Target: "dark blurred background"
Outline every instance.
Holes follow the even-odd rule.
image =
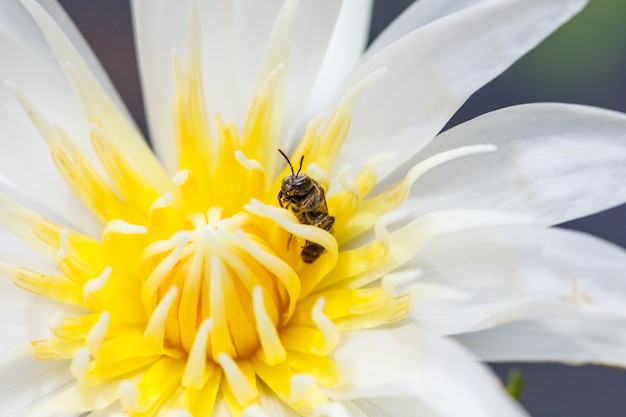
[[[453,119],[451,124],[456,124],[491,110],[525,102],[566,102],[586,104],[626,112],[626,0],[592,0],[586,9],[537,48],[522,59],[500,77],[475,94]],[[534,417],[609,417],[626,416],[626,370],[590,366],[572,367],[554,364],[494,364],[493,368],[504,380],[511,367],[521,368],[525,384],[521,402]],[[136,64],[130,10],[128,0],[60,0],[98,56],[141,129],[146,133],[146,128]],[[561,226],[586,232],[626,247],[626,205]],[[375,0],[370,40],[410,4],[412,0]]]

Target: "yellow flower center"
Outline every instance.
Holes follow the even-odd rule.
[[[385,71],[377,71],[350,90],[327,120],[320,116],[312,120],[290,159],[305,158],[300,174],[316,181],[314,204],[296,200],[286,203],[277,197],[290,168],[279,154],[284,64],[266,70],[241,131],[233,123],[206,110],[200,63],[200,28],[193,7],[187,66],[174,55],[175,93],[172,108],[177,157],[176,171],[169,177],[125,117],[120,114],[63,33],[40,5],[28,3],[27,7],[43,31],[84,108],[90,124],[91,150],[49,120],[17,85],[7,84],[43,137],[62,176],[102,225],[102,234],[95,239],[53,222],[0,195],[0,223],[56,265],[53,270],[37,271],[26,265],[0,264],[0,274],[11,278],[18,287],[65,304],[65,313],[51,318],[51,337],[32,342],[33,356],[39,360],[67,360],[77,384],[32,410],[41,413],[75,413],[103,409],[119,402],[128,415],[147,416],[183,409],[188,415],[207,416],[224,405],[235,417],[267,396],[276,397],[304,416],[328,400],[323,389],[342,383],[342,366],[331,356],[344,331],[381,326],[407,316],[410,296],[394,294],[394,287],[403,278],[390,273],[413,256],[429,238],[463,223],[467,217],[433,214],[417,219],[390,234],[381,215],[397,208],[406,198],[412,184],[429,169],[456,157],[493,150],[493,146],[481,145],[456,149],[431,157],[411,169],[405,178],[389,190],[369,198],[377,179],[375,166],[389,157],[381,154],[366,162],[363,170],[351,179],[345,169],[338,170],[338,190],[327,196],[330,171],[349,129],[352,109],[367,86]],[[334,217],[334,224],[315,223],[321,213]],[[374,237],[360,247],[354,239],[368,233]]]
[[[277,153],[280,118],[278,89],[282,81],[282,64],[272,71],[258,90],[242,131],[220,116],[210,119],[205,108],[199,59],[190,59],[186,69],[175,58],[176,90],[173,107],[178,158],[178,171],[170,178],[145,167],[142,158],[134,162],[122,149],[120,120],[110,116],[111,102],[91,80],[71,66],[65,66],[91,121],[91,145],[102,167],[95,167],[64,130],[51,125],[46,118],[14,85],[12,90],[45,139],[60,173],[104,226],[101,239],[89,237],[52,222],[0,195],[2,224],[58,265],[57,273],[37,272],[25,266],[1,264],[0,271],[24,289],[75,307],[70,313],[52,318],[52,338],[32,342],[34,357],[40,360],[70,359],[77,385],[40,407],[67,411],[68,398],[80,398],[87,410],[102,408],[118,400],[130,415],[152,416],[162,410],[184,409],[193,416],[207,416],[222,402],[235,416],[265,395],[275,396],[303,415],[328,400],[320,388],[338,383],[340,368],[331,355],[342,331],[374,327],[403,318],[408,312],[409,296],[394,296],[392,285],[382,284],[380,278],[404,261],[405,255],[386,258],[392,238],[380,224],[376,230],[377,239],[361,247],[339,251],[339,245],[373,228],[380,214],[399,206],[414,179],[408,178],[392,190],[360,204],[376,184],[375,159],[353,180],[341,173],[342,189],[327,198],[328,212],[337,219],[331,231],[300,221],[293,211],[280,207],[277,197],[284,177],[291,171]],[[312,177],[327,190],[327,174],[347,133],[352,107],[371,79],[367,79],[349,93],[326,123],[316,117],[291,157],[295,161],[305,154],[304,174]],[[304,246],[315,244],[321,256],[308,263],[301,258]],[[132,148],[131,154],[151,158],[144,149]],[[198,46],[192,40],[190,55],[199,56]],[[45,31],[57,30],[41,22]]]

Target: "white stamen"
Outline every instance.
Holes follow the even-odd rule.
[[[405,288],[409,285],[414,283],[420,279],[423,275],[423,270],[416,268],[411,268],[411,269],[399,272],[390,273],[384,276],[381,284],[384,291],[391,296],[395,296],[406,293]],[[400,286],[404,290],[397,291]]]
[[[101,289],[105,286],[113,269],[108,265],[99,276],[88,281],[84,284],[83,289],[83,301],[88,302],[89,297]]]
[[[290,212],[281,208],[264,204],[256,199],[251,199],[249,204],[244,206],[245,210],[260,217],[269,218],[285,230],[292,234],[320,245],[326,249],[332,256],[336,256],[338,246],[334,237],[328,232],[314,226],[300,224]]]
[[[178,186],[182,186],[187,180],[191,171],[188,169],[183,169],[179,171],[172,177],[172,183]]]
[[[390,250],[390,233],[387,228],[390,225],[406,218],[408,214],[402,210],[397,210],[385,214],[379,217],[374,226],[374,230],[375,238],[383,244],[386,250]]]
[[[497,146],[490,144],[479,144],[477,145],[466,146],[460,147],[436,154],[417,164],[412,168],[411,168],[405,177],[410,187],[413,183],[428,171],[437,166],[455,159],[466,156],[475,154],[491,152],[497,150]]]
[[[322,112],[313,117],[306,127],[305,135],[309,135],[311,134],[318,133],[323,122],[327,119],[328,115],[326,112]],[[313,153],[317,153],[317,148],[312,149]]]
[[[141,409],[139,401],[140,393],[138,389],[134,383],[127,380],[120,383],[120,398],[122,405],[126,410],[131,411],[139,412]]]
[[[164,195],[157,198],[155,200],[151,205],[149,209],[149,214],[151,215],[154,210],[162,209],[168,207],[172,206],[173,201],[174,201],[172,193],[168,191]]]
[[[217,361],[221,366],[233,394],[238,403],[243,406],[247,405],[257,397],[257,390],[255,386],[250,383],[243,372],[235,361],[228,355],[222,352],[217,355]]]
[[[307,164],[306,170],[310,177],[322,184],[329,184],[329,178],[327,172],[314,163]]]
[[[297,275],[290,265],[280,258],[265,250],[248,238],[242,230],[237,230],[238,245],[251,255],[277,278],[289,291],[290,302],[286,313],[288,318],[292,315],[296,305],[296,300],[300,293],[300,282]]]
[[[91,354],[87,348],[84,347],[80,349],[71,362],[70,366],[70,370],[72,374],[79,382],[84,383],[86,380],[89,364],[91,360]]]
[[[206,318],[203,322],[197,332],[189,355],[182,379],[182,385],[187,388],[197,389],[201,389],[203,385],[206,366],[206,348],[209,332],[213,326],[213,320],[210,318]]]
[[[103,311],[100,315],[99,319],[89,331],[86,336],[85,340],[85,344],[93,356],[97,358],[100,346],[103,341],[105,337],[107,332],[110,319],[110,315],[107,311]]]
[[[323,309],[325,305],[325,299],[321,297],[315,302],[312,312],[312,316],[313,320],[322,334],[325,342],[324,352],[319,352],[326,354],[332,350],[339,342],[340,337],[339,332],[333,322],[324,314]]]
[[[248,170],[255,170],[265,173],[265,168],[261,163],[256,160],[247,158],[240,150],[235,150],[235,157],[242,166]]]
[[[63,311],[57,311],[56,313],[51,316],[48,323],[49,323],[49,328],[52,333],[54,333],[60,328],[64,325],[64,320],[66,316],[65,315]]]
[[[286,352],[282,344],[276,328],[274,324],[271,320],[265,309],[263,295],[263,288],[258,284],[253,290],[253,306],[256,322],[257,332],[259,336],[262,349],[264,356],[264,361],[270,366],[284,361],[286,356]]]
[[[152,305],[151,299],[156,293],[159,287],[163,281],[168,275],[179,261],[188,241],[189,232],[178,232],[171,238],[163,243],[171,246],[172,242],[175,245],[171,251],[151,272],[144,284],[142,291],[142,302],[146,305]],[[156,248],[155,244],[161,242],[156,242],[148,248],[154,249]],[[147,250],[146,250],[143,257],[145,258]]]
[[[178,293],[178,288],[175,286],[171,286],[167,293],[160,301],[150,317],[149,321],[144,332],[144,337],[159,346],[162,346],[165,335],[165,325],[169,311]]]
[[[263,81],[259,90],[258,96],[259,95],[267,94],[272,96],[274,91],[279,80],[285,68],[285,63],[278,63],[274,68],[269,74]]]
[[[103,233],[103,237],[110,233],[122,234],[127,235],[139,234],[143,234],[147,233],[147,229],[145,226],[132,224],[120,219],[115,219],[108,222],[105,227]]]
[[[209,295],[209,312],[214,321],[214,325],[215,331],[210,334],[214,349],[221,344],[222,350],[227,352],[232,355],[236,355],[236,350],[233,344],[232,338],[228,329],[228,322],[226,312],[226,297],[223,286],[223,281],[232,279],[222,260],[217,256],[212,256],[210,260],[210,269],[209,280],[210,284]],[[206,242],[210,242],[210,238],[204,236]],[[205,235],[209,235],[211,233],[205,232]],[[219,339],[221,335],[222,340]]]
[[[65,260],[68,255],[70,247],[70,243],[67,230],[63,229],[60,233],[59,246],[59,250],[56,257],[56,261],[59,262]]]
[[[187,244],[185,243],[191,239],[192,233],[185,231],[180,231],[176,233],[170,239],[164,240],[160,240],[152,243],[145,248],[142,254],[141,262],[146,262],[150,257],[163,254],[163,253],[172,251],[176,246]]]
[[[347,191],[357,196],[361,195],[357,183],[352,179],[348,177],[348,175],[351,169],[351,165],[345,165],[340,168],[338,174],[338,179],[341,186]]]

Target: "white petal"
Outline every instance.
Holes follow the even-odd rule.
[[[583,0],[548,2],[541,0],[505,0],[489,2],[455,13],[418,29],[375,54],[356,69],[333,100],[335,106],[348,90],[373,72],[383,67],[388,71],[368,89],[355,108],[349,133],[338,157],[336,166],[352,165],[359,166],[360,162],[374,155],[394,149],[399,151],[396,164],[403,163],[434,137],[468,97],[478,89],[503,71],[579,10],[584,4]],[[387,175],[393,167],[388,164],[380,168],[380,179]]]
[[[108,76],[87,43],[63,9],[56,0],[38,0],[38,2],[58,24],[80,54],[99,82],[115,102],[119,109],[126,111],[123,103]],[[30,18],[28,13],[18,1],[0,3],[0,26],[5,26],[9,31],[15,33],[19,39],[28,39],[29,44],[38,55],[46,56],[51,65],[54,61],[49,46]]]
[[[237,12],[236,26],[238,39],[236,52],[238,61],[237,70],[237,90],[238,95],[237,110],[239,114],[239,122],[243,120],[243,113],[247,112],[257,85],[261,62],[268,47],[267,43],[269,39],[277,17],[284,0],[275,0],[260,2],[253,0],[236,2]]]
[[[124,410],[120,403],[115,403],[104,409],[92,412],[87,415],[89,417],[114,417],[123,416]]]
[[[44,207],[68,224],[88,233],[96,233],[98,227],[93,217],[74,194],[57,171],[52,161],[47,147],[27,115],[4,84],[0,84],[0,147],[0,192],[11,195],[15,199],[32,208]],[[44,112],[60,124],[73,130],[87,126],[79,104],[39,30],[26,11],[19,2],[3,2],[0,8],[0,50],[4,56],[0,63],[0,80],[10,80],[32,101]]]
[[[340,25],[344,22],[337,20],[345,10],[353,1],[341,2],[334,0],[310,0],[302,2],[297,15],[291,48],[287,52],[289,56],[285,89],[284,115],[285,121],[283,137],[287,140],[299,139],[294,137],[295,130],[299,127],[300,120],[310,93],[315,92],[314,84],[323,62],[327,60],[327,49],[330,42],[339,42],[336,25]],[[351,16],[356,25],[363,20],[360,15]],[[371,2],[361,0],[360,3],[364,6]],[[284,147],[289,149],[289,142]]]
[[[420,294],[419,282],[414,288],[415,301],[412,315],[424,326],[440,334],[459,334],[494,327],[516,321],[568,317],[600,321],[626,318],[626,251],[609,243],[585,234],[565,230],[522,227],[494,227],[463,232],[442,236],[430,242],[410,263],[413,267],[418,265],[424,272],[420,282],[452,291],[449,296],[441,296],[445,291]]]
[[[207,106],[210,112],[218,111],[226,118],[240,122],[250,103],[260,65],[273,24],[283,1],[275,0],[261,2],[248,0],[239,2],[211,0],[207,2],[199,2],[198,6],[202,35],[202,60]],[[184,59],[188,49],[190,13],[188,1],[146,0],[133,0],[132,4],[142,85],[152,142],[159,156],[171,173],[176,171],[176,155],[171,108],[174,92],[174,79],[172,65],[172,50],[178,51]]]
[[[517,322],[486,330],[454,336],[484,361],[555,361],[576,364],[592,363],[613,366],[626,367],[626,319],[596,320],[581,318],[555,318]]]
[[[49,323],[51,318],[64,308],[61,304],[46,299],[28,292],[16,286],[9,278],[0,275],[0,347],[8,347],[21,342],[40,339],[50,337]],[[0,228],[0,263],[26,266],[37,271],[53,273],[57,268],[46,260],[35,254],[31,249],[4,230]]]
[[[75,383],[75,379],[71,374],[68,360],[43,362],[27,357],[8,358],[6,354],[0,358],[0,402],[3,416],[25,416],[27,411],[34,402],[48,398],[62,391]]]
[[[132,7],[135,36],[144,103],[150,132],[151,141],[156,152],[168,171],[172,173],[176,170],[176,155],[171,108],[173,100],[174,88],[174,79],[172,63],[172,50],[186,51],[187,28],[189,24],[187,1],[174,2],[163,0],[133,0]]]
[[[387,26],[368,48],[366,55],[368,57],[384,48],[398,39],[427,24],[464,9],[478,5],[491,0],[466,0],[462,1],[450,0],[420,0],[413,3],[398,17],[388,26]]]
[[[266,386],[261,384],[259,386],[259,408],[269,417],[297,417],[300,415],[289,407],[283,402],[278,399],[274,393],[269,391]],[[251,413],[251,417],[255,417]],[[244,412],[244,417],[247,417]]]
[[[325,55],[323,63],[311,93],[304,119],[305,124],[322,109],[340,85],[355,67],[361,57],[367,41],[373,4],[373,0],[343,0],[339,17]]]
[[[498,146],[497,152],[472,156],[445,164],[431,171],[414,185],[411,198],[405,203],[418,214],[445,208],[498,209],[531,214],[544,224],[556,224],[615,206],[626,201],[626,114],[590,107],[561,104],[527,104],[494,111],[453,128],[440,135],[419,154],[420,160],[447,149],[479,143],[492,143]]]
[[[62,305],[25,291],[17,287],[5,277],[0,277],[0,347],[8,347],[26,341],[43,339],[51,337],[50,326],[50,319],[64,309]]]
[[[169,179],[149,148],[132,120],[118,109],[102,88],[79,53],[58,25],[35,0],[21,0],[36,21],[51,47],[66,77],[71,83],[84,108],[84,113],[89,115],[90,122],[98,125],[106,130],[113,143],[128,159],[129,164],[143,177],[156,188],[158,192],[166,192],[160,188],[168,183]],[[75,140],[79,146],[83,144],[83,153],[94,163],[97,159],[90,145],[88,130],[83,129],[74,134]],[[48,119],[54,124],[56,120]],[[73,126],[65,129],[70,130]]]
[[[376,415],[411,416],[522,416],[526,414],[507,396],[493,375],[465,350],[452,341],[434,336],[415,325],[406,325],[395,329],[351,332],[344,335],[335,355],[341,365],[351,364],[353,372],[346,387],[339,387],[327,390],[333,398],[350,399],[366,411],[385,411]]]

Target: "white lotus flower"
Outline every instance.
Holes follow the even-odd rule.
[[[361,57],[370,3],[363,1],[200,1],[134,0],[133,5],[144,91],[157,158],[148,149],[90,51],[54,0],[0,3],[0,79],[7,80],[0,94],[0,272],[10,280],[0,281],[0,342],[4,350],[0,382],[1,415],[151,415],[338,416],[504,416],[525,415],[474,356],[484,360],[552,360],[626,365],[625,251],[583,234],[544,227],[626,202],[626,116],[614,112],[574,105],[550,104],[523,105],[489,113],[436,136],[455,111],[471,95],[583,7],[583,0],[516,0],[468,1],[420,0],[388,28]],[[287,150],[295,166],[325,187],[328,212],[336,220],[330,231],[299,221],[296,213],[281,207],[276,197],[289,168],[276,149]],[[321,256],[302,259],[303,246]]]

